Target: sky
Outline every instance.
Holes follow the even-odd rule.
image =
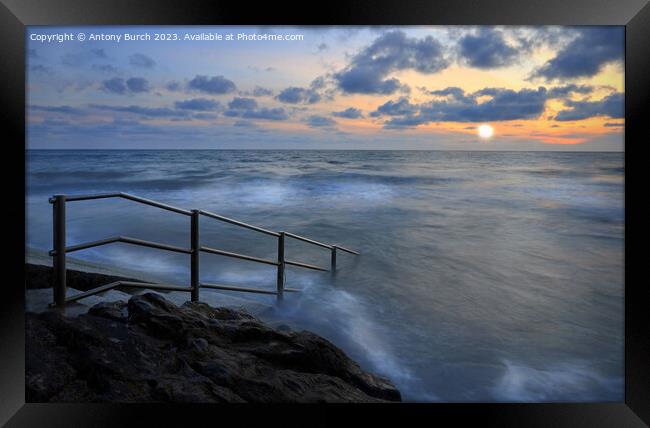
[[[623,151],[624,143],[624,26],[562,27],[427,26],[405,27],[243,27],[223,26],[201,27],[51,27],[33,26],[27,28],[27,148],[32,149],[367,149]]]

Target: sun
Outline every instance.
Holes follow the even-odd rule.
[[[493,136],[494,132],[494,130],[492,126],[485,124],[483,124],[478,127],[478,135],[482,138],[487,139]]]

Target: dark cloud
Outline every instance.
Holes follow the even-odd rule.
[[[606,27],[587,27],[572,31],[577,31],[577,37],[573,40],[554,57],[534,72],[531,77],[545,79],[549,81],[556,79],[567,79],[592,76],[598,73],[604,65],[615,61],[622,62],[624,58],[624,27]]]
[[[188,82],[188,87],[189,89],[211,94],[225,94],[233,92],[236,90],[236,85],[230,80],[221,75],[210,77],[203,75],[198,75]]]
[[[203,111],[214,111],[219,107],[219,103],[210,99],[200,98],[191,99],[182,101],[176,101],[174,105],[178,109],[184,110]]]
[[[523,89],[518,91],[502,88],[487,88],[471,93],[466,93],[452,87],[437,91],[430,91],[437,95],[445,97],[420,104],[412,104],[405,98],[395,101],[390,101],[381,106],[370,115],[377,117],[385,115],[393,118],[384,123],[388,127],[396,127],[415,126],[432,122],[469,122],[500,121],[537,118],[543,113],[547,96],[547,91],[543,86],[536,89]]]
[[[327,81],[325,77],[324,76],[320,76],[316,78],[310,83],[310,89],[315,90],[323,89],[327,85]]]
[[[252,110],[257,108],[257,101],[252,98],[234,97],[232,101],[230,101],[228,105],[229,109],[236,110]]]
[[[116,106],[97,104],[91,104],[89,107],[100,110],[134,114],[150,118],[190,118],[190,113],[183,110],[177,110],[164,107],[144,107],[135,105],[125,106]]]
[[[102,89],[108,92],[118,94],[124,94],[127,92],[127,88],[125,82],[123,78],[119,78],[115,78],[109,79],[102,82]]]
[[[462,88],[458,87],[449,87],[439,90],[432,90],[427,92],[428,94],[436,96],[443,96],[441,97],[451,96],[457,99],[461,99],[465,96],[465,92]]]
[[[134,77],[135,78],[130,78],[126,80],[126,85],[129,91],[133,93],[149,92],[150,88],[148,81],[144,78]]]
[[[239,120],[232,125],[236,127],[249,128],[255,128],[256,126],[254,122],[246,120]]]
[[[413,69],[422,73],[434,73],[442,70],[449,65],[448,60],[444,58],[442,45],[432,37],[428,36],[422,39],[408,38],[402,31],[393,31],[382,35],[352,58],[350,64],[343,70],[333,76],[341,90],[346,93],[383,94],[391,94],[405,88],[398,79],[386,77],[392,72],[399,70]]]
[[[583,94],[587,94],[593,91],[594,87],[590,85],[581,85],[569,84],[567,85],[555,87],[548,89],[548,98],[564,98],[569,96],[574,93]]]
[[[623,127],[624,125],[624,123],[617,123],[609,122],[604,124],[605,127]]]
[[[262,108],[254,110],[249,110],[245,111],[241,117],[249,119],[257,119],[278,121],[287,120],[288,116],[283,108],[277,107],[279,108]]]
[[[409,116],[396,117],[384,123],[385,128],[394,128],[415,127],[430,122],[427,118],[421,115],[416,116],[412,115],[407,115]]]
[[[313,89],[309,88],[294,87],[290,87],[281,91],[276,97],[280,101],[285,103],[296,104],[313,104],[319,102],[321,98],[320,94]]]
[[[342,111],[334,112],[332,114],[333,116],[338,117],[350,119],[357,119],[363,117],[363,113],[359,109],[351,107]]]
[[[75,115],[83,115],[87,112],[79,108],[66,105],[53,106],[35,105],[30,105],[29,108],[34,111],[39,111],[55,113],[59,113]]]
[[[383,115],[390,116],[411,115],[417,110],[417,106],[410,103],[407,98],[403,97],[396,101],[390,100],[377,108],[377,110],[371,113],[371,117],[378,117]]]
[[[316,128],[324,128],[333,127],[336,123],[336,121],[328,117],[316,115],[312,115],[307,118],[307,122],[308,126]]]
[[[127,79],[117,77],[102,81],[102,89],[107,92],[122,95],[132,93],[138,93],[149,92],[150,88],[149,82],[145,79],[136,77]]]
[[[257,100],[250,98],[235,97],[228,105],[228,109],[223,114],[230,117],[238,117],[246,119],[255,119],[279,121],[288,119],[288,115],[283,108],[265,108],[267,107],[258,108]]]
[[[212,120],[217,118],[218,117],[216,114],[208,113],[194,113],[192,117],[193,119],[204,120]]]
[[[256,97],[268,96],[272,96],[274,92],[270,89],[265,88],[258,86],[257,86],[252,90],[252,95]]]
[[[591,117],[600,116],[605,116],[616,119],[624,117],[624,95],[621,93],[614,93],[598,101],[565,101],[565,105],[570,108],[560,111],[555,117],[555,121],[570,121],[586,119]]]
[[[317,46],[318,51],[321,52],[327,49],[328,49],[328,45],[326,43],[322,43]]]
[[[519,50],[514,47],[507,44],[501,32],[490,28],[483,28],[476,34],[468,34],[461,38],[459,42],[459,53],[469,66],[483,69],[487,69],[507,66],[511,64],[517,59]]]
[[[156,63],[153,59],[141,53],[137,53],[129,56],[129,63],[134,66],[137,67],[145,68],[149,69],[154,67]]]

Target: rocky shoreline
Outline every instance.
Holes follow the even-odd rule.
[[[26,314],[26,396],[27,402],[363,402],[401,401],[401,394],[388,380],[364,371],[341,350],[328,341],[308,331],[293,331],[287,327],[273,329],[247,312],[223,307],[215,308],[203,303],[186,302],[179,307],[155,292],[132,296],[128,301],[102,302],[91,307],[88,312],[74,317],[64,316],[57,310]]]

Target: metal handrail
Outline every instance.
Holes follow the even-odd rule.
[[[279,262],[275,262],[271,260],[249,256],[241,254],[212,248],[203,246],[200,247],[200,251],[218,255],[246,260],[261,263],[277,266]]]
[[[66,202],[111,198],[121,198],[137,202],[170,211],[189,216],[191,216],[191,211],[155,201],[122,192],[112,193],[86,195],[66,196]],[[50,203],[53,203],[55,197],[61,195],[54,195],[56,196],[50,199]]]
[[[256,226],[225,217],[214,213],[202,210],[199,210],[199,214],[221,221],[238,226],[252,230],[269,235],[279,237],[280,235],[279,233],[275,232]]]
[[[311,239],[307,238],[287,232],[285,232],[285,235],[301,241],[305,242],[319,246],[329,249],[332,249],[332,245],[325,244]]]
[[[327,272],[329,270],[324,268],[317,266],[305,263],[294,261],[289,260],[285,260],[284,262],[285,264],[294,266],[301,267],[314,270],[323,271]]]
[[[70,296],[65,298],[65,303],[69,303],[106,291],[119,287],[119,286],[135,288],[140,288],[155,289],[171,291],[191,291],[191,287],[186,287],[156,283],[140,282],[121,280],[97,287],[93,289]]]
[[[48,254],[53,256],[54,278],[53,288],[54,294],[54,305],[63,306],[67,303],[121,286],[191,292],[191,301],[198,301],[200,287],[207,288],[277,295],[278,300],[282,300],[284,292],[295,292],[299,290],[284,287],[285,265],[300,267],[320,271],[328,271],[328,269],[298,261],[286,260],[284,254],[284,244],[286,236],[331,250],[331,272],[335,273],[337,249],[358,256],[358,252],[336,245],[330,245],[288,232],[276,232],[203,210],[186,210],[181,208],[122,192],[109,193],[84,195],[56,195],[48,200],[53,206],[53,217],[54,247]],[[118,281],[69,297],[66,296],[66,253],[68,253],[119,242],[191,255],[191,287],[142,282]],[[122,198],[191,217],[191,249],[184,248],[172,245],[123,236],[113,237],[66,247],[66,202],[101,199]],[[277,291],[272,291],[199,282],[199,252],[205,252],[270,265],[277,266]],[[199,219],[201,215],[278,238],[278,257],[277,261],[217,249],[200,245],[199,234]]]
[[[117,242],[127,243],[146,247],[182,253],[191,254],[193,250],[166,244],[165,244],[128,237],[119,236],[80,244],[68,247],[65,248],[65,252],[69,253],[99,246]],[[58,253],[54,250],[51,250],[48,255],[54,256]]]

